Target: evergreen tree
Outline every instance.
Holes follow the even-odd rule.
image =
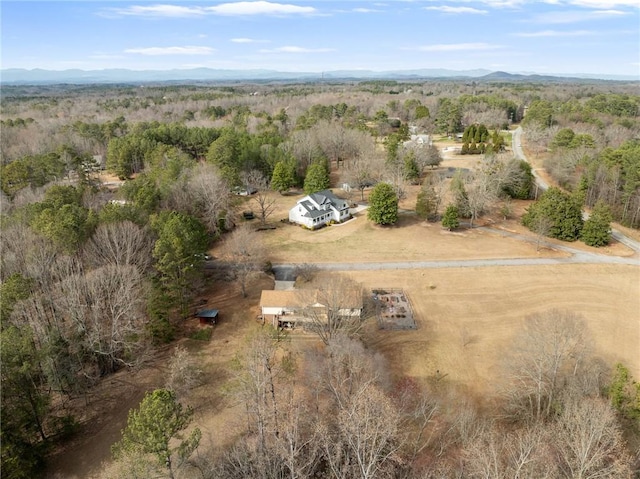
[[[330,184],[329,172],[326,165],[326,162],[315,162],[308,167],[304,183],[304,191],[308,194],[314,193],[329,188]]]
[[[572,196],[555,187],[551,187],[541,196],[539,200],[530,207],[522,218],[522,223],[530,229],[534,229],[535,225],[540,223],[541,217],[546,219],[550,225],[548,232],[548,236],[566,241],[574,241],[579,238],[583,225],[581,206],[578,200]]]
[[[467,217],[470,216],[469,198],[466,190],[462,170],[457,170],[453,177],[450,185],[450,189],[453,195],[458,214],[463,217]]]
[[[112,447],[115,458],[128,454],[151,454],[157,458],[159,465],[165,465],[170,478],[174,479],[174,457],[178,457],[182,461],[188,458],[198,446],[201,436],[201,431],[197,428],[184,440],[180,433],[189,426],[193,413],[191,408],[185,408],[177,401],[174,393],[166,389],[160,389],[147,393],[137,410],[130,410],[126,427],[122,433],[122,439]],[[181,441],[176,444],[175,439]]]
[[[413,151],[410,151],[406,156],[404,160],[404,174],[406,179],[411,182],[415,184],[420,177],[420,172],[417,164],[415,159],[415,155]]]
[[[604,203],[599,200],[594,207],[589,217],[585,222],[582,230],[581,237],[585,244],[596,247],[605,246],[609,244],[611,236],[611,231],[610,224],[612,217],[609,207]]]
[[[294,173],[293,169],[289,163],[281,161],[275,164],[271,181],[271,187],[276,191],[283,193],[287,191],[294,183]]]
[[[378,183],[373,189],[369,198],[368,218],[377,224],[384,225],[395,224],[398,217],[398,198],[392,186],[386,183]]]
[[[459,227],[459,214],[458,209],[456,205],[448,205],[443,216],[442,221],[442,226],[446,228],[450,231]]]
[[[437,201],[436,194],[433,188],[429,183],[425,183],[425,184],[417,196],[416,205],[416,214],[421,218],[425,220],[431,220],[437,216]]]

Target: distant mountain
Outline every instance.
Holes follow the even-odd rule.
[[[479,69],[460,71],[441,69],[424,69],[383,71],[361,70],[341,70],[322,72],[284,72],[264,69],[244,70],[232,70],[201,68],[192,69],[150,70],[107,69],[101,70],[78,70],[8,69],[0,70],[0,84],[38,84],[69,83],[73,84],[192,81],[308,81],[348,79],[359,80],[375,79],[402,80],[437,78],[441,79],[448,78],[471,78],[489,81],[556,81],[570,77],[574,79],[584,78],[622,80],[639,80],[630,76],[603,76],[581,74],[571,75],[558,75],[516,74]]]

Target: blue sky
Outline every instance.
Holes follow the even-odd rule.
[[[584,73],[640,76],[640,0],[501,0],[287,1],[132,1],[2,1],[0,5],[1,25],[1,68],[85,69],[122,68],[138,70],[205,67],[228,69],[271,69],[283,71],[320,71],[367,69],[376,71],[433,68],[464,70],[481,68],[514,72],[561,73]]]

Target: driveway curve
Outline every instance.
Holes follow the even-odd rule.
[[[512,146],[515,157],[522,160],[529,162],[525,155],[521,145],[523,130],[521,126],[520,126],[512,132]],[[611,237],[617,241],[632,249],[637,253],[640,252],[640,242],[633,239],[616,229],[612,228]],[[532,169],[535,181],[538,186],[542,191],[546,191],[550,185],[543,179],[539,175],[536,169]],[[588,217],[588,213],[583,213],[583,216]]]

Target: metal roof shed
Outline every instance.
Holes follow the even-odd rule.
[[[195,316],[199,318],[201,324],[215,324],[217,318],[219,314],[219,310],[215,309],[206,309],[197,312]]]

